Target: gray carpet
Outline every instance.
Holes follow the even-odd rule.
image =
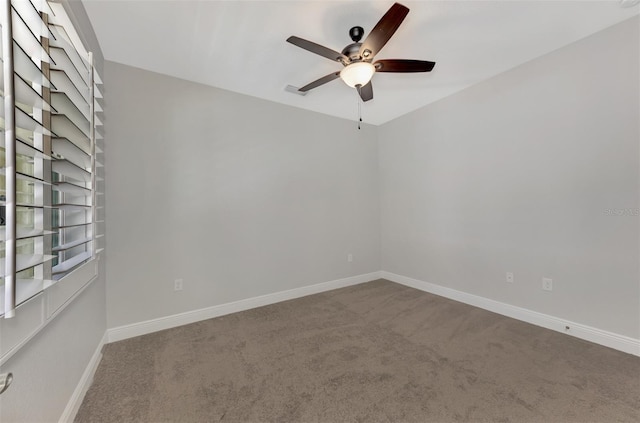
[[[383,280],[363,284],[242,312],[107,345],[93,382],[76,417],[77,422],[516,422],[640,422],[640,358]]]

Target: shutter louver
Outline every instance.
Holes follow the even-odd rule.
[[[91,54],[84,50],[64,13],[57,13],[62,9],[59,4],[49,3],[54,13],[49,28],[55,39],[50,45],[50,56],[54,63],[51,67],[51,82],[55,87],[52,91],[52,106],[55,110],[52,114],[52,158],[54,206],[58,208],[54,215],[54,226],[58,231],[55,237],[52,250],[58,256],[52,268],[53,279],[61,278],[76,267],[94,256],[96,247],[95,234],[95,180],[93,122],[93,70]]]
[[[47,166],[49,159],[45,142],[51,132],[46,127],[46,119],[51,108],[46,99],[49,84],[42,71],[50,61],[46,48],[50,34],[38,12],[31,3],[25,1],[12,3],[4,0],[2,6],[2,109],[2,145],[0,149],[3,171],[0,175],[3,206],[4,227],[0,233],[1,251],[0,272],[4,289],[0,290],[0,313],[12,318],[16,306],[42,291],[46,283],[46,264],[55,257],[44,250],[44,239],[50,232],[45,225],[45,217],[49,209],[46,192],[49,188]]]

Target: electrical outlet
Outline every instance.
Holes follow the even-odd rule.
[[[506,275],[506,282],[511,283],[515,282],[514,281],[514,274],[511,272],[507,272]]]
[[[543,278],[542,281],[542,289],[548,291],[552,291],[553,289],[553,282],[551,278]]]
[[[349,262],[353,262],[353,256],[350,252],[347,256],[347,261]]]
[[[183,290],[183,279],[176,279],[174,282],[174,291],[179,291]]]

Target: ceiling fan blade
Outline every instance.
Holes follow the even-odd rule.
[[[310,90],[327,83],[333,80],[338,78],[340,74],[340,72],[336,72],[327,75],[312,82],[298,89],[298,91],[303,92],[309,91]]]
[[[347,63],[350,60],[343,54],[328,48],[312,42],[295,36],[290,36],[286,41],[299,47],[311,52],[327,58],[334,61]]]
[[[370,80],[367,84],[358,88],[358,92],[364,103],[365,102],[373,99],[373,93],[372,84]]]
[[[420,72],[429,72],[435,67],[435,62],[418,60],[390,59],[376,61],[374,64],[377,72],[397,72],[401,73]]]
[[[408,13],[410,9],[396,2],[385,14],[371,31],[361,46],[359,53],[365,60],[373,58],[384,46],[396,31]]]

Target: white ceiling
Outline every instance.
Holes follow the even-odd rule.
[[[364,27],[366,36],[394,1],[318,1],[108,0],[83,0],[103,51],[105,59],[289,105],[348,119],[357,119],[357,93],[338,79],[311,91],[304,97],[284,91],[287,85],[300,86],[341,68],[339,64],[284,42],[288,36],[295,35],[339,51],[351,42],[347,30],[356,25]],[[434,72],[423,74],[376,74],[373,79],[374,99],[363,105],[363,121],[374,124],[381,124],[638,14],[640,7],[621,8],[618,0],[596,1],[531,1],[515,0],[493,1],[424,1],[400,1],[410,9],[410,13],[394,36],[376,57],[431,60],[437,62]]]

